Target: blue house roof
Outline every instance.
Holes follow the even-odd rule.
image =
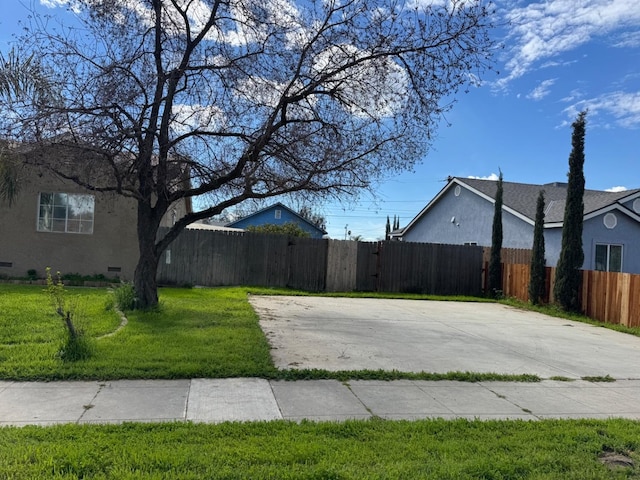
[[[276,225],[281,225],[292,222],[297,224],[304,230],[310,234],[312,238],[321,238],[328,233],[312,223],[291,209],[279,202],[227,224],[226,227],[241,228],[246,228],[252,226],[260,226],[269,224]]]

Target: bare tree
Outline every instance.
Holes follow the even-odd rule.
[[[327,222],[325,216],[320,212],[315,210],[311,205],[303,204],[298,210],[298,214],[305,219],[317,227],[322,230],[326,230]]]
[[[55,30],[36,17],[24,44],[50,71],[48,78],[63,102],[39,102],[37,113],[3,125],[7,136],[41,144],[58,144],[96,164],[96,170],[107,174],[84,177],[65,166],[70,162],[48,162],[48,166],[64,177],[93,190],[116,192],[137,201],[139,257],[133,284],[143,307],[157,304],[156,271],[160,255],[188,223],[218,214],[242,201],[300,192],[313,196],[343,196],[371,186],[383,176],[408,168],[425,155],[442,113],[451,107],[452,95],[466,85],[473,84],[491,64],[492,42],[488,34],[492,21],[491,7],[482,0],[425,1],[421,0],[264,0],[78,0],[73,3],[84,28]],[[158,225],[173,201],[205,196],[207,205],[177,221],[164,237],[158,238]]]

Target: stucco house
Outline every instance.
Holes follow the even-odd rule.
[[[296,223],[302,229],[310,234],[311,238],[323,238],[328,232],[318,227],[294,211],[279,202],[251,214],[234,221],[226,224],[226,227],[241,229],[245,229],[251,226],[260,226],[269,224],[278,225],[282,225],[288,223]]]
[[[445,187],[402,229],[391,234],[392,239],[411,242],[454,244],[491,245],[492,225],[497,181],[454,177],[450,177]],[[640,189],[617,192],[585,190],[584,197],[583,249],[585,258],[582,269],[640,273]],[[555,266],[559,258],[567,187],[566,183],[553,183],[538,185],[509,182],[503,183],[503,247],[532,249],[537,197],[541,189],[545,194],[545,220],[544,229],[546,262],[548,266]]]
[[[19,189],[13,203],[0,199],[0,277],[24,277],[31,268],[42,276],[47,266],[62,273],[77,273],[81,275],[103,275],[109,278],[132,279],[139,255],[136,231],[137,225],[137,205],[135,200],[116,194],[89,190],[56,175],[43,165],[38,166],[24,162],[19,165],[18,179]],[[187,213],[189,202],[181,202],[172,208],[162,221],[162,226],[168,226]],[[94,167],[78,159],[77,168],[78,175],[97,175]]]

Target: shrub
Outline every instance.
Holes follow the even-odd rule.
[[[115,302],[118,307],[121,311],[133,310],[137,307],[138,301],[134,288],[132,283],[128,282],[121,282],[119,286],[114,290]]]
[[[247,226],[246,231],[254,233],[273,234],[286,235],[294,237],[307,238],[311,236],[309,232],[305,231],[301,226],[294,222],[288,222],[283,224],[267,224],[256,226]]]

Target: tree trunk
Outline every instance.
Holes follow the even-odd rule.
[[[158,305],[158,297],[156,276],[159,259],[159,254],[156,248],[156,240],[159,224],[153,220],[153,216],[141,206],[139,206],[138,213],[138,230],[139,258],[134,275],[134,288],[137,295],[138,304],[137,308],[149,308]]]
[[[139,260],[134,273],[134,286],[137,296],[137,308],[147,308],[156,306],[158,302],[156,275],[158,260],[152,252],[141,252]]]

